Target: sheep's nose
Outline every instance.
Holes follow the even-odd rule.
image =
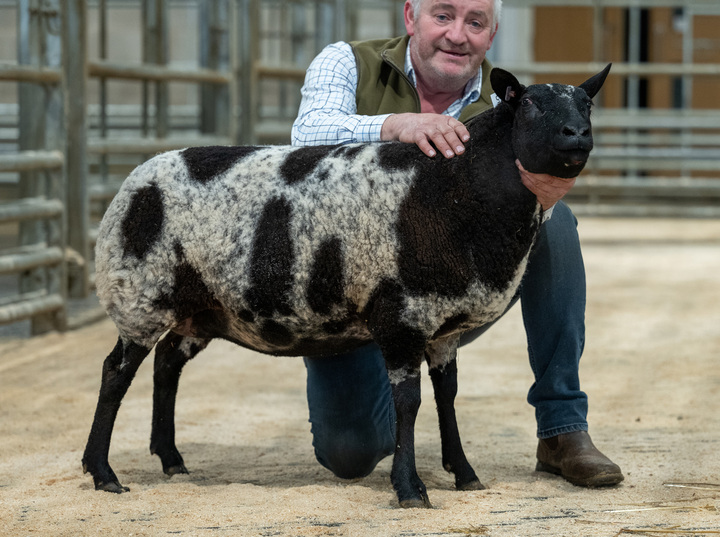
[[[563,128],[562,132],[563,136],[572,137],[585,137],[589,136],[590,132],[589,127],[585,126],[580,126],[576,125],[566,124]]]

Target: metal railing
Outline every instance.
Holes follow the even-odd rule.
[[[93,251],[98,220],[128,171],[154,153],[188,146],[287,142],[297,108],[306,66],[323,46],[334,41],[397,35],[404,31],[401,0],[17,0],[18,63],[0,63],[0,83],[18,83],[17,111],[2,116],[3,139],[0,148],[0,186],[11,184],[15,195],[0,202],[0,325],[31,318],[33,333],[68,327],[68,303],[89,296],[94,286]],[[720,216],[720,111],[642,110],[630,99],[626,109],[599,108],[594,120],[597,144],[587,171],[568,198],[578,214],[685,216]],[[505,8],[562,5],[594,7],[594,27],[602,28],[601,9],[615,6],[628,8],[631,34],[640,8],[681,5],[691,14],[720,15],[720,3],[701,0],[505,0]],[[614,63],[612,75],[623,77],[631,91],[644,76],[669,75],[682,79],[685,97],[698,77],[720,77],[720,63],[642,63],[633,52],[626,60]],[[589,62],[503,61],[502,66],[527,79],[549,74],[560,76],[597,73],[606,63],[596,42],[595,55]],[[118,60],[111,47],[110,8],[139,12],[137,39],[140,61]],[[179,64],[170,57],[171,15],[177,9],[186,9],[198,27],[196,58]],[[110,103],[112,84],[125,83],[139,87],[139,99]],[[194,87],[198,98],[191,104],[173,102],[170,90],[178,85]],[[89,42],[88,28],[93,23],[95,42]],[[98,90],[89,97],[89,86]]]

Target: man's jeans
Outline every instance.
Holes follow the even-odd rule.
[[[563,433],[587,429],[587,396],[580,390],[578,369],[584,343],[585,274],[574,215],[564,203],[560,202],[554,208],[552,218],[543,224],[519,292],[527,337],[529,357],[535,380],[529,391],[528,402],[535,407],[538,437],[547,438]],[[342,355],[318,358],[305,358],[307,373],[307,393],[313,443],[317,460],[340,478],[353,478],[368,475],[382,458],[394,452],[395,436],[395,416],[391,390],[383,359],[378,346],[373,343]],[[473,340],[490,328],[490,324],[463,335],[461,345]]]

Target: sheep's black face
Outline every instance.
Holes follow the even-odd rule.
[[[533,172],[568,178],[575,177],[583,170],[593,146],[593,142],[590,119],[591,100],[584,90],[570,86],[554,84],[530,86],[522,95],[515,116],[513,144],[516,155],[527,170]]]
[[[600,89],[610,69],[609,64],[603,71],[577,87],[557,84],[539,84],[526,87],[519,84],[512,74],[496,69],[490,76],[495,93],[515,110],[513,133],[513,150],[527,171],[537,173],[545,173],[558,177],[569,178],[576,177],[584,168],[593,145],[590,117],[592,98]]]

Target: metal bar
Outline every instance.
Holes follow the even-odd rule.
[[[630,156],[625,158],[613,156],[597,156],[590,159],[589,165],[595,169],[616,170],[620,169],[628,172],[647,171],[651,170],[658,171],[677,171],[683,168],[698,171],[717,172],[720,164],[720,160],[716,159],[701,159],[678,161],[678,159],[668,160],[663,160],[655,158],[647,157]],[[653,179],[645,178],[649,181]]]
[[[0,274],[10,274],[45,266],[57,265],[63,261],[63,251],[57,247],[45,248],[35,251],[19,252],[0,256]]]
[[[679,63],[647,63],[625,62],[613,62],[611,74],[625,76],[636,75],[640,76],[657,75],[672,75],[715,76],[720,75],[720,63],[687,64]],[[594,74],[604,69],[608,62],[547,62],[525,63],[512,63],[508,62],[502,66],[516,75],[525,74]]]
[[[107,138],[108,130],[108,122],[107,111],[108,103],[107,78],[103,76],[99,80],[99,105],[100,109],[99,120],[99,136],[102,138]],[[99,16],[99,34],[98,36],[99,54],[101,61],[107,60],[107,0],[99,0],[98,6]],[[99,165],[100,182],[106,182],[108,177],[108,161],[106,155],[101,155]],[[107,208],[103,206],[103,212]]]
[[[306,69],[292,66],[278,66],[262,65],[260,64],[256,66],[255,71],[259,78],[267,78],[290,79],[301,82],[305,79]]]
[[[62,193],[58,180],[59,174],[46,172],[59,169],[53,164],[45,173],[38,157],[31,163],[27,151],[44,151],[61,148],[63,144],[63,99],[60,85],[20,82],[18,90],[18,146],[23,152],[14,164],[23,164],[20,174],[18,194],[21,199],[62,199]],[[59,0],[21,0],[18,5],[19,13],[18,63],[42,69],[60,69],[62,49],[60,31],[60,11]],[[62,218],[64,213],[61,208],[58,217],[45,221],[41,218],[19,218],[18,245],[46,244],[63,245]],[[49,268],[37,267],[19,273],[18,286],[20,293],[62,294],[64,286],[64,269],[61,265]],[[57,314],[40,313],[32,316],[31,331],[34,335],[64,326],[64,311]]]
[[[238,35],[239,31],[238,22],[238,9],[237,0],[229,0],[227,21],[228,27],[227,43],[229,48],[229,69],[230,81],[228,87],[228,96],[229,118],[228,135],[232,143],[240,144],[239,135],[241,129],[239,123],[238,113],[239,105],[239,92],[240,82],[239,78],[240,68],[240,56],[238,48]]]
[[[49,84],[59,84],[62,78],[62,74],[60,69],[45,67],[40,67],[25,65],[20,65],[4,63],[0,63],[0,80]]]
[[[682,54],[683,64],[693,65],[694,55],[694,23],[692,9],[686,8],[683,14],[685,21],[685,26],[682,38]],[[694,73],[683,73],[682,80],[682,108],[687,109],[692,108],[692,100],[693,78]]]
[[[14,222],[35,219],[41,219],[58,218],[63,215],[64,207],[62,201],[58,200],[50,200],[39,198],[24,198],[10,203],[0,204],[0,223]]]
[[[200,4],[200,62],[202,67],[228,73],[230,66],[229,19],[229,0],[203,0]],[[227,134],[230,130],[230,109],[229,76],[226,84],[209,84],[203,83],[200,88],[200,130],[204,133]]]
[[[253,144],[256,139],[257,106],[258,78],[257,66],[259,55],[260,28],[259,30],[260,12],[259,0],[239,0],[241,8],[236,12],[239,19],[238,32],[238,37],[242,40],[238,45],[240,52],[239,76],[243,82],[243,90],[240,95],[240,123],[239,138],[241,143],[248,144]]]
[[[92,139],[87,141],[87,151],[91,154],[151,154],[189,147],[217,145],[232,145],[232,139],[229,137],[213,137],[209,136],[201,137],[178,137],[180,136],[161,139],[151,138],[113,139],[114,138],[100,139]]]
[[[18,301],[17,303],[0,306],[0,324],[7,324],[26,319],[31,318],[37,315],[62,310],[65,306],[65,302],[63,296],[59,294],[53,294],[38,298],[31,298],[24,295],[18,295]]]
[[[683,4],[687,6],[692,7],[707,14],[720,14],[720,7],[715,0],[504,0],[504,6],[511,6],[529,7],[536,6],[571,6],[590,7],[597,5],[604,7],[627,7],[630,5],[649,8],[656,7],[677,7]]]
[[[635,65],[640,65],[641,31],[641,7],[631,6],[628,10],[628,34],[626,38],[628,42],[628,62]],[[628,74],[627,87],[627,107],[632,110],[639,108],[639,95],[640,85],[639,74],[636,70]]]
[[[573,213],[577,216],[631,217],[691,218],[720,218],[720,206],[685,206],[674,204],[652,204],[642,205],[635,203],[631,204],[613,203],[609,202],[587,204],[581,203],[570,203]]]
[[[629,112],[624,110],[620,110],[616,112],[609,109],[598,110],[593,119],[593,130],[620,127],[626,128],[637,127],[644,129],[662,129],[680,130],[685,128],[700,129],[710,129],[717,130],[720,125],[720,112],[709,110],[696,111],[684,110],[653,110],[647,109],[640,111]]]
[[[40,151],[28,150],[12,154],[4,154],[0,155],[0,172],[18,172],[34,170],[60,169],[64,163],[64,157],[62,151]]]
[[[720,134],[696,134],[678,133],[674,134],[670,133],[637,133],[633,134],[627,133],[600,133],[596,130],[594,137],[595,142],[598,147],[617,145],[626,145],[630,143],[634,143],[643,146],[686,147],[689,151],[694,147],[700,147],[705,146],[720,148]]]
[[[168,23],[167,2],[164,0],[155,0],[156,14],[155,39],[156,43],[154,63],[165,66],[168,62]],[[169,129],[169,116],[168,112],[169,102],[169,87],[167,81],[157,81],[155,84],[156,126],[156,134],[158,138],[164,138],[168,135]]]
[[[663,196],[672,198],[687,197],[701,197],[720,201],[720,180],[705,178],[675,178],[663,177],[630,179],[626,177],[611,177],[590,175],[579,177],[571,192],[572,196],[588,192],[597,192],[605,194],[632,193],[640,193],[650,196]]]
[[[86,53],[87,32],[86,0],[63,0],[63,65],[65,73],[63,87],[65,98],[66,140],[66,197],[67,245],[80,255],[81,262],[74,265],[69,284],[71,297],[86,297],[89,293],[88,279],[91,254],[87,239],[89,227],[89,203],[87,193],[87,178],[88,172],[86,147],[87,137],[86,112],[86,91],[87,69]]]

